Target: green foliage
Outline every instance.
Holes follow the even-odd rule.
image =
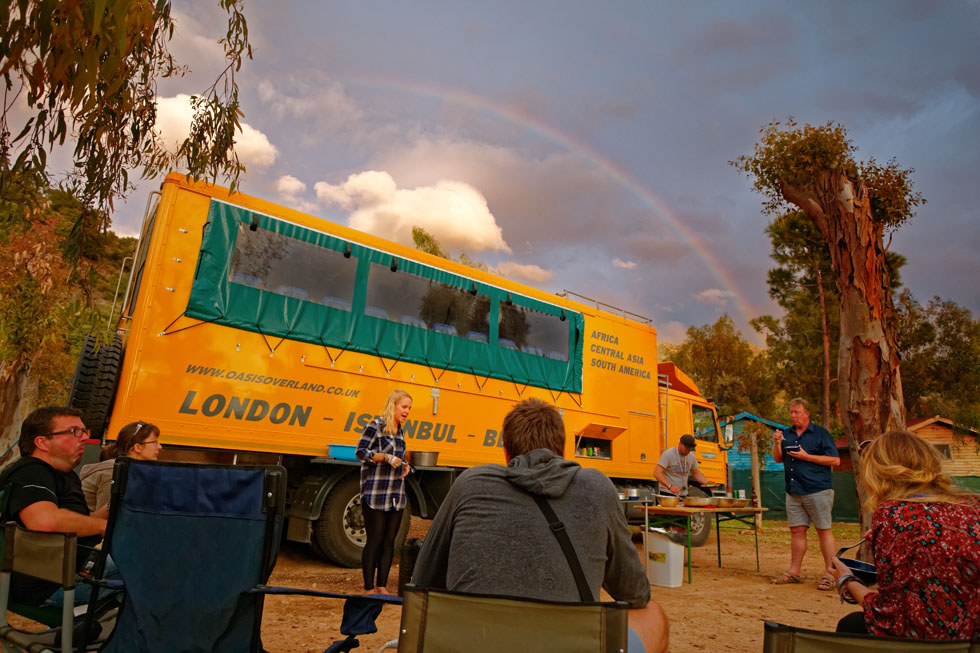
[[[417,226],[413,226],[412,231],[413,241],[417,250],[439,257],[449,259],[450,257],[449,253],[442,248],[436,237],[422,228]]]
[[[914,216],[915,208],[926,202],[921,194],[913,189],[911,176],[915,171],[910,168],[903,168],[893,159],[883,166],[872,158],[866,162],[855,162],[854,153],[858,150],[847,136],[846,129],[838,123],[829,122],[822,126],[800,125],[791,116],[784,125],[778,121],[772,121],[760,130],[761,137],[750,157],[744,155],[729,163],[753,180],[754,188],[764,196],[764,209],[766,213],[775,214],[785,211],[789,206],[784,192],[787,187],[801,189],[813,196],[820,196],[815,184],[825,171],[841,167],[849,178],[861,180],[867,186],[871,200],[872,218],[890,230],[896,229]]]
[[[735,441],[737,446],[740,451],[747,452],[751,451],[751,441],[755,440],[758,454],[759,468],[764,469],[767,461],[773,449],[772,429],[763,423],[752,421],[746,421],[739,432],[735,433]]]
[[[761,137],[752,156],[742,156],[729,163],[754,179],[754,188],[766,198],[764,206],[767,213],[774,214],[786,209],[787,205],[782,193],[783,186],[788,185],[813,190],[815,179],[821,171],[836,167],[843,167],[850,172],[858,170],[853,158],[856,148],[847,137],[845,128],[841,125],[830,122],[818,127],[807,125],[800,127],[791,116],[784,125],[779,121],[772,121],[760,129]]]
[[[772,409],[774,393],[768,362],[764,354],[755,352],[737,329],[729,316],[725,313],[714,324],[688,328],[686,340],[673,351],[671,359],[697,383],[703,394],[715,403],[719,415],[729,415],[748,410],[758,415],[767,415]]]
[[[449,260],[453,260],[469,267],[485,271],[489,271],[486,263],[471,258],[465,251],[461,251],[458,256],[454,259],[451,253],[443,247],[435,236],[422,228],[417,226],[413,226],[412,231],[413,241],[417,250]]]
[[[923,306],[918,303],[909,291],[905,289],[898,298],[898,324],[897,335],[903,358],[902,363],[903,390],[907,410],[910,415],[920,417],[939,415],[953,419],[956,423],[976,428],[980,426],[980,319],[974,319],[970,310],[953,302],[936,297]]]
[[[180,166],[195,178],[229,177],[233,189],[244,169],[233,149],[235,135],[241,129],[236,76],[245,57],[252,57],[240,0],[218,0],[229,17],[227,34],[222,40],[227,66],[212,86],[193,99],[195,114],[190,135],[174,154],[165,150],[155,137],[157,80],[184,74],[187,70],[176,63],[166,47],[174,31],[170,0],[101,0],[96,2],[25,0],[0,3],[0,71],[6,88],[0,126],[0,182],[7,183],[10,173],[47,177],[47,156],[50,149],[64,144],[69,134],[74,142],[74,170],[69,174],[68,189],[90,210],[78,219],[98,221],[106,229],[113,200],[130,190],[129,169],[140,169],[143,178],[153,178]],[[8,122],[15,98],[22,98],[30,111],[26,121],[12,130]],[[89,230],[84,225],[76,229],[77,235]]]
[[[13,175],[0,191],[0,207],[9,208],[22,197],[34,197],[34,207],[28,221],[6,220],[10,213],[0,213],[7,228],[3,233],[3,246],[0,250],[0,362],[0,383],[12,380],[25,369],[39,382],[39,403],[51,403],[71,377],[84,335],[105,329],[120,265],[133,251],[135,239],[118,237],[111,232],[93,231],[82,266],[71,271],[63,253],[80,202],[61,190],[48,188],[29,175]]]

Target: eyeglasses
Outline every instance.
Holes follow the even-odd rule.
[[[160,441],[157,439],[148,439],[150,440],[146,440],[138,444],[145,445],[151,444],[155,443],[157,443]]]
[[[90,432],[89,428],[72,427],[72,428],[61,431],[45,434],[44,437],[50,437],[71,434],[74,438],[79,440],[88,439]]]
[[[864,451],[872,442],[871,440],[867,440],[860,442],[858,446],[858,451],[859,453]]]

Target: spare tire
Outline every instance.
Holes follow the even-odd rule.
[[[82,420],[90,430],[93,437],[100,439],[104,436],[118,383],[123,356],[122,337],[118,334],[114,334],[110,343],[100,343],[96,336],[86,336],[74,376],[68,400],[69,405],[82,410]]]

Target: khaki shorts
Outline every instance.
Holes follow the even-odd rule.
[[[830,529],[832,524],[832,510],[834,499],[834,489],[828,489],[811,494],[803,495],[786,494],[785,503],[788,523],[789,527],[807,526],[811,523],[818,529]]]

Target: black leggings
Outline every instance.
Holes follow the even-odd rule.
[[[366,534],[366,542],[362,555],[362,567],[365,590],[370,590],[376,587],[386,587],[388,577],[394,554],[394,544],[401,522],[404,509],[400,510],[376,510],[369,507],[362,501],[361,506],[364,519]],[[375,584],[375,572],[377,572],[377,581]]]
[[[863,611],[853,612],[840,619],[837,626],[836,632],[854,634],[869,634],[867,628]]]

